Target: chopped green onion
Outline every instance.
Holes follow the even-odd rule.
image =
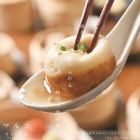
[[[61,46],[60,49],[60,51],[67,51],[66,47],[65,46]]]
[[[87,50],[88,46],[86,44],[82,43],[77,45],[78,50],[85,51]]]

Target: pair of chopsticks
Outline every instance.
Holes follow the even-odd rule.
[[[113,4],[114,0],[107,0],[99,18],[98,24],[97,25],[92,39],[88,48],[87,52],[89,53],[93,50],[98,39],[99,34],[109,14],[111,8]],[[76,38],[74,46],[74,49],[77,50],[77,46],[79,43],[82,36],[82,34],[84,30],[88,17],[92,9],[93,3],[94,0],[87,0],[85,4],[85,9],[84,7],[83,13],[80,24]]]

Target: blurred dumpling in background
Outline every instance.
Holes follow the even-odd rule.
[[[140,88],[138,88],[130,97],[127,104],[127,114],[126,118],[127,116],[126,120],[128,131],[128,135],[129,133],[130,138],[138,140],[140,139]]]
[[[23,55],[22,54],[18,48],[17,48],[15,43],[13,39],[9,36],[3,33],[0,33],[0,70],[4,71],[10,75],[14,77],[20,73],[21,73],[23,67],[24,61]]]
[[[127,8],[128,4],[127,0],[115,0],[110,12],[112,14],[117,15],[121,13]],[[106,1],[104,0],[95,0],[94,5],[95,3],[96,8],[100,8],[99,9],[103,8],[104,5]]]
[[[52,113],[48,113],[38,112],[27,108],[19,107],[13,107],[12,109],[8,109],[5,111],[4,112],[0,111],[2,114],[0,117],[0,122],[5,122],[3,123],[9,122],[7,123],[11,125],[10,126],[12,133],[12,138],[11,136],[10,140],[78,140],[91,140],[90,137],[89,138],[87,134],[87,139],[84,139],[85,137],[78,139],[79,134],[82,135],[79,132],[78,126],[77,125],[73,118],[67,113],[60,113],[62,114],[56,113],[58,114]],[[19,115],[11,115],[14,114],[16,113]],[[2,139],[5,140],[7,139]]]
[[[71,115],[72,115],[80,127],[85,130],[93,130],[107,128],[111,126],[115,123],[116,119],[116,117],[119,105],[118,104],[118,97],[119,99],[121,92],[120,94],[120,90],[118,87],[116,83],[114,83],[110,86],[104,91],[95,99],[92,101],[77,108],[72,110],[70,110]]]
[[[84,7],[85,0],[36,0],[34,1],[38,10],[40,16],[43,21],[45,26],[64,25],[65,26],[72,26],[75,20],[81,16],[83,7]]]
[[[10,94],[14,91],[12,90],[15,90],[15,86],[16,87],[14,82],[10,77],[9,75],[4,72],[0,71],[0,103],[5,100],[9,98]]]
[[[73,28],[69,27],[53,27],[55,28],[51,28],[41,32],[36,35],[35,36],[31,42],[29,49],[30,66],[30,70],[32,74],[37,72],[43,68],[44,68],[44,60],[45,54],[47,50],[47,48],[51,46],[52,44],[57,42],[64,38],[65,37],[70,35],[74,33]]]
[[[29,31],[27,30],[31,29],[33,23],[32,16],[32,5],[31,0],[0,0],[0,31]]]

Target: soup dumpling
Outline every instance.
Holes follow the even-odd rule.
[[[95,47],[91,53],[87,53],[87,49],[93,36],[92,34],[84,34],[79,45],[78,46],[78,50],[74,50],[73,48],[75,40],[75,36],[69,37],[64,39],[60,41],[55,45],[51,46],[47,51],[45,62],[45,75],[46,81],[53,93],[56,91],[60,93],[62,97],[67,98],[74,98],[79,96],[82,95],[96,86],[104,80],[110,75],[111,75],[116,65],[115,57],[113,54],[108,41],[105,37],[100,36]]]

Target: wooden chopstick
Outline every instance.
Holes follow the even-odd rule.
[[[85,5],[82,16],[80,23],[80,24],[76,38],[75,44],[74,45],[74,49],[77,50],[77,46],[79,43],[83,32],[86,24],[87,20],[92,8],[93,4],[93,1],[95,0],[87,0],[85,4]]]
[[[109,14],[111,8],[113,4],[114,0],[107,0],[107,1],[102,11],[100,16],[99,21],[96,27],[93,38],[88,49],[88,53],[89,53],[93,50],[98,39],[99,34],[104,25],[107,18]]]
[[[114,0],[107,0],[107,1],[104,7],[103,8],[103,9],[99,18],[99,21],[97,25],[92,39],[89,47],[87,51],[89,53],[93,50],[95,46],[98,39],[99,34],[109,14],[109,12],[113,4]],[[79,43],[84,29],[89,15],[93,5],[93,0],[87,0],[85,6],[84,11],[83,9],[83,13],[80,24],[76,38],[76,40],[74,45],[74,49],[77,50],[77,46]]]

